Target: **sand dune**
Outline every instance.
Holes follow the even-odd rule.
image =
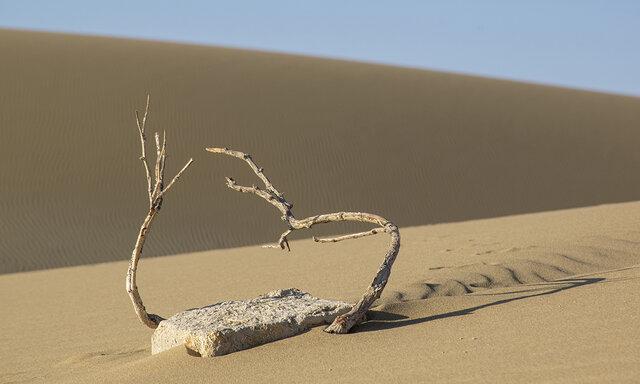
[[[0,260],[3,313],[0,319],[0,382],[45,382],[49,383],[236,382],[634,382],[640,377],[640,323],[638,315],[640,280],[640,202],[640,187],[635,171],[640,165],[640,99],[426,71],[200,46],[0,30]],[[317,244],[308,239],[292,241],[292,253],[261,249],[254,244],[274,241],[283,228],[275,210],[257,199],[228,191],[222,182],[225,175],[235,176],[242,185],[257,181],[242,162],[205,154],[204,146],[231,146],[251,152],[301,215],[340,210],[364,210],[382,214],[401,225],[403,244],[388,286],[367,321],[349,335],[327,335],[317,328],[302,335],[210,360],[188,356],[181,347],[151,357],[149,347],[150,330],[138,323],[124,289],[124,277],[135,232],[145,212],[145,187],[132,109],[142,107],[146,90],[152,93],[151,129],[168,130],[170,167],[176,168],[192,155],[197,161],[168,197],[143,255],[138,283],[148,309],[163,315],[224,300],[250,298],[277,288],[296,287],[321,297],[356,301],[380,263],[387,240],[383,235],[336,244]],[[347,227],[326,227],[321,233],[337,233]]]
[[[204,359],[190,356],[181,348],[150,356],[150,330],[138,323],[123,288],[126,261],[0,276],[0,292],[12,292],[3,299],[4,306],[12,310],[0,317],[0,382],[110,382],[117,383],[150,382],[403,382],[632,382],[640,377],[640,324],[638,320],[640,231],[636,229],[640,203],[619,204],[456,223],[404,228],[403,247],[388,287],[369,320],[350,335],[329,335],[319,330],[218,358]],[[248,298],[276,288],[295,286],[327,298],[356,300],[381,259],[386,240],[383,236],[334,244],[317,244],[307,240],[293,241],[291,254],[254,246],[142,260],[140,286],[146,304],[153,311],[164,315],[226,299]]]
[[[282,228],[278,215],[261,201],[227,191],[223,185],[223,175],[233,175],[248,185],[256,179],[242,163],[210,156],[201,149],[211,145],[235,147],[253,153],[301,215],[340,210],[366,210],[380,213],[404,227],[640,199],[640,179],[633,170],[639,169],[640,99],[409,69],[209,47],[0,30],[0,240],[0,273],[127,259],[144,209],[144,181],[138,155],[133,109],[142,107],[146,90],[152,94],[150,129],[168,130],[172,168],[192,156],[198,161],[167,200],[144,256],[171,254],[273,241]],[[517,271],[522,267],[506,265],[518,276],[504,279],[528,282],[561,276],[563,272],[541,266],[522,266],[538,270],[538,277]],[[468,284],[493,285],[481,276],[492,272],[484,269],[463,287],[450,287],[452,291],[469,290]],[[410,297],[430,296],[427,292],[401,293]],[[587,268],[573,262],[572,271]]]

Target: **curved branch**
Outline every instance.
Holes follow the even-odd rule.
[[[265,200],[276,207],[282,214],[282,220],[288,225],[288,230],[283,233],[276,244],[263,246],[270,248],[290,249],[287,237],[293,230],[309,229],[318,224],[346,221],[364,222],[373,224],[379,227],[364,232],[324,239],[314,237],[314,241],[323,243],[354,239],[385,232],[390,235],[389,249],[372,282],[368,287],[360,300],[352,308],[348,313],[337,317],[334,321],[325,331],[331,333],[346,333],[355,325],[365,320],[367,311],[370,307],[380,296],[389,278],[392,266],[400,248],[400,234],[397,226],[383,217],[374,214],[362,212],[341,212],[311,216],[303,219],[296,219],[292,212],[293,204],[289,203],[264,174],[263,168],[259,167],[248,154],[226,148],[206,148],[210,153],[226,155],[244,160],[265,185],[265,190],[256,186],[248,187],[240,186],[231,178],[227,178],[227,185],[230,189],[240,192],[253,194]]]
[[[398,227],[389,222],[385,227],[385,231],[389,233],[390,237],[389,249],[372,282],[365,292],[360,300],[354,305],[350,311],[345,314],[338,316],[330,326],[325,329],[326,332],[339,334],[346,333],[354,326],[365,320],[367,311],[375,301],[379,298],[387,283],[390,275],[393,264],[399,252],[400,246],[400,235]]]
[[[151,328],[157,328],[160,321],[165,320],[161,316],[148,313],[140,296],[136,282],[138,264],[149,230],[161,207],[164,195],[180,177],[185,170],[194,162],[191,158],[180,171],[175,176],[166,187],[164,181],[166,158],[166,133],[164,136],[161,144],[159,134],[155,134],[156,147],[155,182],[152,181],[148,164],[146,157],[146,145],[145,126],[149,108],[149,97],[147,94],[147,101],[143,119],[139,119],[139,114],[136,110],[136,120],[140,136],[141,148],[141,159],[144,165],[147,181],[148,188],[149,210],[139,229],[138,233],[127,272],[125,286],[133,305],[136,314],[141,322]]]
[[[133,250],[126,277],[126,290],[130,297],[136,314],[141,322],[151,328],[157,328],[160,321],[165,320],[160,316],[147,313],[146,309],[143,303],[136,284],[137,270],[138,262],[151,224],[154,220],[158,211],[154,208],[150,209],[139,230],[137,239]]]

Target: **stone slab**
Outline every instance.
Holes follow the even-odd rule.
[[[316,298],[298,289],[292,288],[271,292],[248,301],[227,301],[200,308],[192,309],[179,313],[161,322],[152,337],[152,354],[156,354],[177,346],[184,345],[192,353],[205,357],[218,356],[249,348],[305,332],[311,327],[331,323],[337,316],[347,312],[352,306],[347,303]]]

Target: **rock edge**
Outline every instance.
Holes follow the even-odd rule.
[[[344,302],[321,299],[312,296],[308,293],[295,288],[272,291],[249,301],[227,301],[200,308],[186,310],[160,322],[152,337],[151,344],[152,355],[180,345],[185,345],[189,352],[204,357],[219,356],[260,345],[302,333],[314,326],[331,323],[339,315],[346,313],[352,305]]]

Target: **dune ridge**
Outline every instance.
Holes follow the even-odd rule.
[[[202,149],[206,146],[228,146],[252,153],[302,215],[341,210],[376,212],[404,227],[635,200],[640,197],[640,180],[631,170],[639,168],[640,99],[419,70],[202,46],[4,30],[0,30],[0,130],[0,274],[127,259],[145,210],[144,177],[140,166],[133,109],[142,108],[147,90],[153,96],[149,130],[167,130],[170,148],[169,172],[193,155],[196,163],[168,198],[146,248],[144,257],[240,246],[274,241],[283,228],[277,214],[264,203],[226,191],[223,176],[230,175],[249,185],[256,179],[241,163],[209,157]],[[337,233],[345,227],[323,228],[320,233]]]

